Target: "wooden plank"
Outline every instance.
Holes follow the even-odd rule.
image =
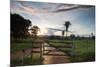
[[[36,48],[41,48],[38,46],[34,47],[32,47],[33,49]]]
[[[74,44],[68,44],[70,45],[66,44],[65,46],[61,45],[54,46],[53,44],[50,44],[50,46],[60,48],[73,48]]]
[[[52,46],[44,45],[42,46],[45,47],[50,47]]]
[[[45,50],[43,51],[48,51],[53,52],[51,51],[55,52],[59,50],[54,49],[56,50]]]
[[[54,56],[67,56],[64,54],[44,54],[42,55]]]
[[[32,53],[40,53],[40,51],[32,51]]]
[[[63,48],[73,48],[73,45],[62,46],[60,45],[61,46],[56,46],[54,47]],[[46,47],[53,47],[51,46],[43,46]]]
[[[73,46],[69,45],[71,46],[56,46],[54,47],[61,48],[73,48]]]

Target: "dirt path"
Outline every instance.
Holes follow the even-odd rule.
[[[54,50],[55,51],[49,52],[50,55],[43,55],[44,61],[43,61],[43,64],[59,64],[59,63],[69,63],[70,61],[68,56],[66,56],[66,54],[63,52],[57,50],[56,48],[53,47],[45,47],[46,50]],[[49,44],[45,43],[46,46],[51,46]],[[47,53],[44,51],[45,53]],[[48,52],[47,52],[48,53]],[[60,55],[60,56],[59,56]]]
[[[45,54],[44,58],[45,58],[43,62],[43,64],[54,64],[65,63],[69,63],[70,61],[69,62],[68,57],[64,56],[46,56]]]

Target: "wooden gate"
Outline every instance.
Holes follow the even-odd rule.
[[[41,55],[46,55],[59,56],[72,55],[74,55],[74,51],[76,51],[74,49],[75,47],[72,41],[65,44],[68,44],[66,46],[58,45],[60,46],[55,46],[52,44],[48,43],[44,43],[42,46],[43,50],[42,51],[43,54]],[[70,50],[71,51],[66,51],[66,52],[60,49],[64,49],[62,48],[66,49],[69,48]],[[57,52],[58,52],[58,53],[57,54]],[[62,52],[62,53],[61,54],[61,52]]]

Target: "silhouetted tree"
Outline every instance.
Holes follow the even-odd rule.
[[[23,17],[18,14],[11,14],[10,18],[11,16],[11,36],[15,38],[23,38],[27,37],[29,33],[28,34],[28,29],[30,25],[31,27],[31,21],[23,18]]]
[[[31,29],[31,33],[34,39],[35,38],[36,39],[37,38],[37,34],[40,29],[38,26],[35,26],[31,27],[30,31]]]
[[[66,28],[66,37],[67,39],[67,34],[69,26],[71,25],[70,21],[66,21],[64,25]]]
[[[76,36],[73,34],[71,34],[70,37],[72,39],[74,39]]]
[[[95,39],[95,37],[93,33],[91,33],[91,38],[94,39]]]
[[[92,34],[91,32],[91,39],[94,35],[93,32]]]

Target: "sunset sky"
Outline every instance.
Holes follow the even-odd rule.
[[[69,27],[69,31],[73,31],[71,32],[74,33],[76,35],[83,35],[87,36],[91,34],[92,33],[96,34],[95,33],[95,7],[93,6],[79,5],[69,4],[53,3],[40,2],[26,1],[17,1],[11,0],[11,13],[15,13],[19,14],[25,18],[25,19],[29,19],[32,23],[32,25],[36,25],[42,30],[39,33],[39,35],[61,35],[61,31],[56,31],[48,29],[48,28],[52,28],[56,29],[65,30],[65,29],[64,25],[65,21],[70,21],[72,25]]]

